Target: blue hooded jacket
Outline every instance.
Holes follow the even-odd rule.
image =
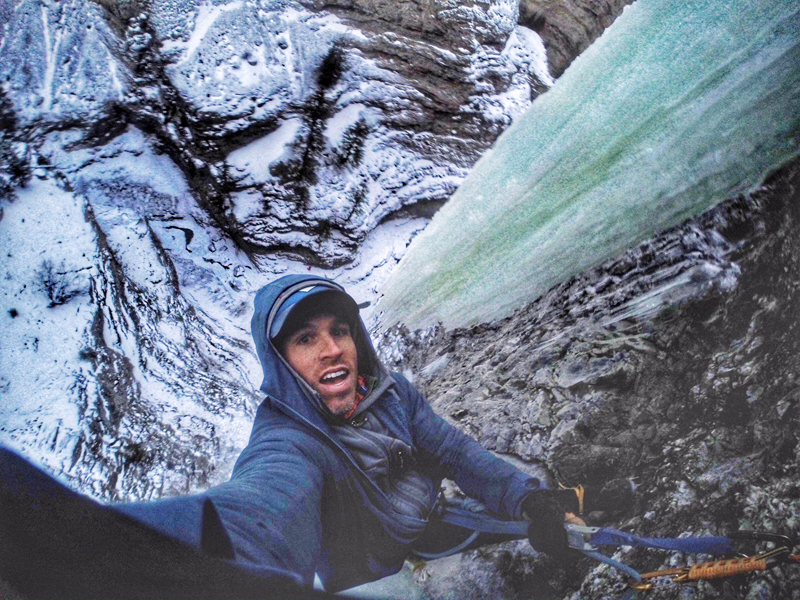
[[[265,376],[261,388],[266,396],[255,417],[249,443],[238,458],[231,479],[196,498],[197,502],[210,500],[231,543],[235,564],[256,572],[293,572],[299,582],[310,585],[317,573],[328,591],[337,591],[399,572],[412,544],[426,527],[425,512],[417,516],[398,510],[372,474],[368,474],[335,430],[339,424],[326,413],[314,391],[294,372],[268,339],[267,330],[278,307],[292,291],[310,285],[322,285],[344,291],[336,282],[309,275],[291,275],[280,278],[261,289],[256,296],[252,333]],[[358,409],[377,419],[387,434],[415,451],[417,470],[437,489],[442,477],[452,478],[466,494],[483,502],[490,511],[516,519],[521,517],[520,503],[529,492],[544,488],[544,482],[524,473],[481,447],[477,442],[436,415],[421,394],[400,374],[389,374],[380,363],[361,319],[353,334],[359,353],[367,353],[379,382]],[[142,510],[143,504],[134,505],[126,512],[161,529],[173,528],[173,535],[198,546],[200,534],[178,516],[166,500],[148,505],[161,504],[161,510]],[[432,509],[436,495],[426,500]]]

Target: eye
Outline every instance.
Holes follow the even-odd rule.
[[[304,333],[299,335],[294,339],[294,343],[298,345],[308,345],[312,339],[311,335],[307,333]]]
[[[350,329],[348,325],[344,323],[336,323],[333,327],[331,332],[333,336],[337,337],[348,336],[350,335]]]

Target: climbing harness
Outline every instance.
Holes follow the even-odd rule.
[[[658,538],[641,536],[611,528],[591,527],[572,524],[565,524],[570,546],[581,551],[588,556],[613,567],[629,576],[629,585],[632,591],[646,591],[653,588],[653,580],[662,577],[671,577],[673,582],[682,583],[730,576],[750,572],[767,570],[789,561],[800,562],[800,554],[791,554],[796,543],[787,536],[755,531],[737,531],[726,536],[699,536],[679,538]],[[739,554],[737,557],[711,561],[688,567],[665,569],[641,573],[629,566],[599,552],[599,546],[624,546],[660,549],[696,554]],[[750,556],[741,555],[736,548],[735,541],[772,542],[776,547],[766,552]]]

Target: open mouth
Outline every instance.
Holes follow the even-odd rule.
[[[334,384],[339,383],[345,380],[349,376],[349,372],[346,368],[342,368],[330,372],[324,375],[320,380],[321,383],[326,384]]]

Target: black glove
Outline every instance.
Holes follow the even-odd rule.
[[[608,482],[601,488],[579,486],[575,488],[544,490],[530,493],[523,499],[521,507],[525,518],[531,522],[528,532],[528,538],[533,548],[539,552],[543,552],[560,561],[571,561],[572,555],[564,525],[566,513],[570,512],[578,515],[599,511],[619,514],[628,510],[632,507],[634,499],[634,487],[631,481],[620,479]]]
[[[570,502],[569,494],[575,499],[575,491],[571,490],[544,490],[530,493],[523,500],[521,505],[524,517],[531,523],[528,529],[528,538],[531,545],[537,552],[544,553],[559,562],[572,562],[573,557],[569,547],[567,534],[564,528],[565,512],[577,512],[577,500],[575,500],[575,511],[563,505]]]

